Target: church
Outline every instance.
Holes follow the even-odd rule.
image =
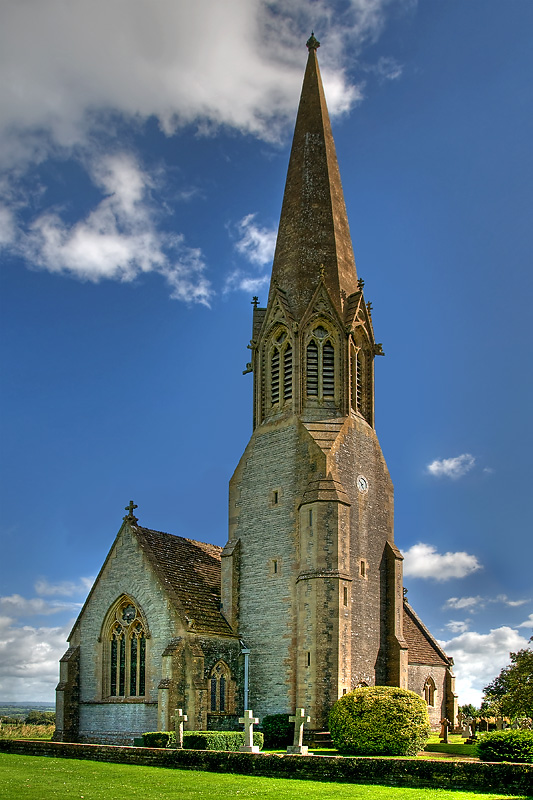
[[[69,647],[60,662],[55,740],[128,744],[145,731],[172,729],[174,709],[182,707],[190,730],[236,729],[245,708],[259,717],[305,708],[311,730],[327,730],[328,711],[338,698],[358,686],[391,685],[410,689],[425,698],[433,728],[445,717],[455,723],[457,711],[452,662],[407,602],[403,588],[402,555],[394,543],[392,482],[376,435],[374,417],[374,357],[383,355],[382,345],[375,342],[370,303],[364,302],[363,281],[358,280],[335,148],[317,58],[318,43],[313,34],[307,43],[308,56],[287,175],[267,306],[262,309],[254,297],[250,362],[246,368],[253,373],[253,433],[229,484],[229,539],[223,548],[141,526],[130,501],[123,523],[69,637]]]

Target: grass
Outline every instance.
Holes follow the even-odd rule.
[[[221,798],[280,800],[295,800],[305,794],[315,800],[516,800],[525,796],[507,794],[452,791],[444,789],[402,788],[383,786],[347,784],[268,778],[106,763],[66,759],[0,754],[0,800],[120,800],[189,800]]]

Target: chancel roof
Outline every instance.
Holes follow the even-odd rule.
[[[404,637],[408,646],[408,660],[409,664],[418,664],[448,666],[454,662],[447,657],[445,653],[416,614],[407,601],[404,601],[403,629]]]
[[[232,636],[233,632],[221,612],[220,599],[221,547],[157,531],[132,524],[131,528],[135,533],[140,545],[157,575],[186,619],[188,625],[193,632]]]

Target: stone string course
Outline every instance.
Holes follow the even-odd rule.
[[[530,795],[533,791],[533,764],[488,763],[461,761],[452,761],[322,756],[298,756],[261,753],[255,754],[228,752],[140,748],[136,747],[20,740],[0,740],[0,753],[101,761],[115,763],[263,776],[357,783],[369,783],[399,786],[444,788],[469,790],[476,789]]]

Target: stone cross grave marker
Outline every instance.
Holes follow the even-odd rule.
[[[254,717],[252,710],[244,710],[244,717],[239,718],[239,723],[244,724],[245,734],[245,744],[239,748],[239,752],[258,753],[259,751],[259,747],[253,744],[253,725],[259,723],[259,719]]]
[[[292,754],[298,754],[307,755],[308,751],[308,747],[303,745],[303,730],[305,722],[310,722],[310,717],[305,715],[305,708],[297,708],[294,716],[289,716],[289,721],[295,723],[294,732],[294,738],[292,746],[287,747],[287,753]]]
[[[449,726],[450,722],[446,717],[441,720],[441,730],[440,734],[442,743],[448,743],[449,739],[448,738]]]
[[[188,721],[187,715],[183,714],[183,710],[181,708],[177,708],[173,717],[174,724],[175,728],[175,746],[178,750],[183,748],[183,738],[184,722]]]

